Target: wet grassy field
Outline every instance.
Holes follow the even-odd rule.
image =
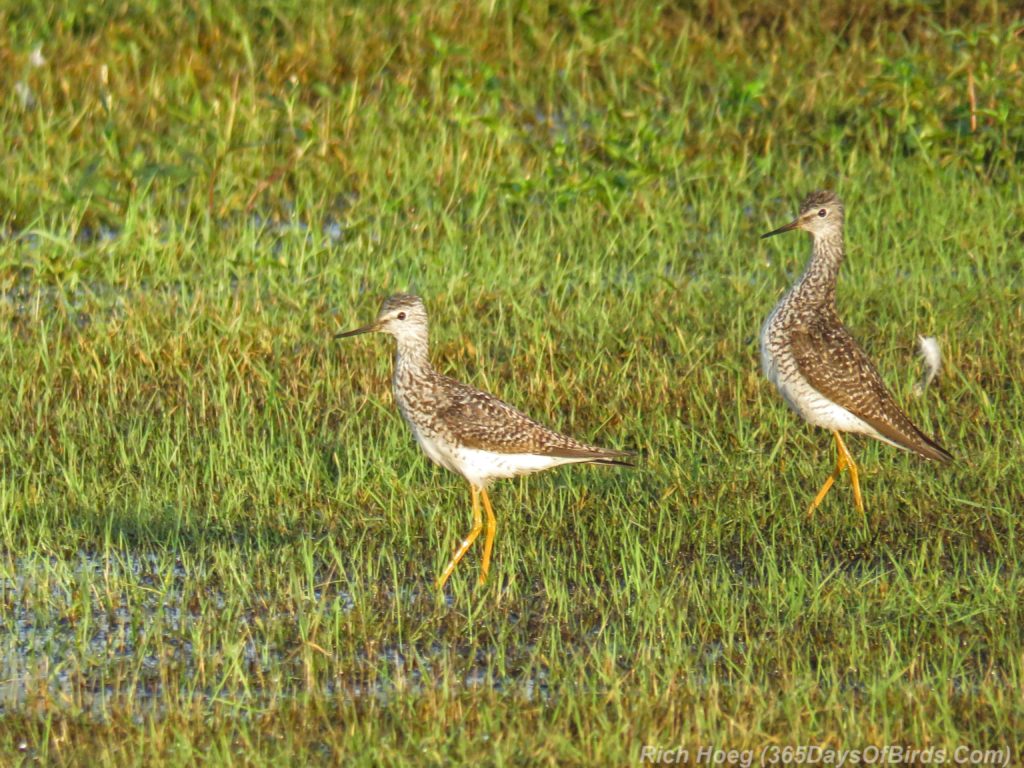
[[[1024,454],[1023,29],[1008,6],[896,3],[880,8],[825,1],[820,7],[549,3],[268,4],[258,7],[73,4],[0,8],[0,171],[0,393],[0,763],[83,764],[623,764],[639,762],[645,745],[754,749],[801,744],[862,749],[871,745],[1024,750]],[[857,515],[845,476],[811,520],[804,510],[834,462],[830,436],[799,423],[760,374],[756,339],[764,316],[803,268],[810,246],[802,234],[760,242],[758,235],[788,221],[804,192],[833,187],[847,203],[847,257],[838,308],[912,417],[959,458],[949,469],[852,437],[868,514]],[[476,585],[480,551],[472,549],[441,595],[432,583],[470,526],[469,487],[422,456],[391,402],[391,341],[373,336],[334,342],[331,334],[370,321],[383,296],[410,288],[426,298],[437,368],[489,390],[577,437],[640,453],[636,470],[573,467],[493,486],[499,529],[490,581]],[[937,336],[944,354],[942,376],[917,399],[917,335]]]

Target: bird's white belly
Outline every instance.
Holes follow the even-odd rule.
[[[875,429],[845,408],[824,397],[808,384],[802,381],[778,382],[777,385],[780,393],[789,405],[799,416],[810,424],[832,430],[878,436]]]
[[[879,439],[886,440],[874,428],[844,407],[828,399],[821,394],[799,374],[794,361],[778,361],[763,343],[761,351],[763,369],[766,376],[776,387],[786,402],[794,412],[809,424],[832,430],[868,435]],[[783,374],[783,370],[788,371],[789,375]]]
[[[409,425],[420,447],[433,462],[451,471],[460,472],[459,463],[452,448],[445,442],[424,434],[409,420]]]
[[[528,454],[500,453],[454,445],[433,435],[426,434],[409,421],[409,425],[420,447],[433,462],[464,477],[477,488],[484,488],[494,479],[509,478],[532,473],[568,463],[578,463],[587,459],[578,459]]]
[[[458,465],[456,470],[477,487],[486,487],[491,480],[501,478],[510,478],[543,470],[569,463],[576,463],[587,460],[530,454],[499,453],[478,449],[463,447],[454,450],[453,455]]]

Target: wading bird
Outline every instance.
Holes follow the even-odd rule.
[[[437,586],[442,588],[457,565],[484,528],[479,504],[481,497],[487,516],[487,530],[479,581],[483,585],[488,572],[497,523],[486,491],[493,479],[524,475],[566,464],[591,463],[630,466],[625,460],[631,453],[588,445],[547,428],[494,396],[438,373],[430,363],[428,353],[428,319],[423,301],[415,295],[397,293],[384,301],[374,323],[335,336],[341,338],[372,332],[382,332],[392,335],[397,343],[393,381],[394,396],[400,411],[422,449],[432,461],[464,477],[471,486],[473,526],[438,579]]]
[[[840,432],[864,434],[934,461],[949,463],[953,457],[935,440],[927,436],[910,421],[886,388],[873,364],[839,319],[835,304],[836,279],[844,256],[844,208],[838,197],[830,191],[815,191],[802,202],[798,216],[791,223],[762,235],[762,239],[798,228],[810,233],[813,239],[812,256],[802,276],[770,313],[762,328],[760,338],[761,363],[766,377],[774,384],[791,408],[806,422],[832,431],[838,452],[837,465],[811,503],[807,512],[811,515],[844,469],[850,472],[856,508],[864,513],[857,466],[842,439]]]

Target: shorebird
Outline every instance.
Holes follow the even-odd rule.
[[[765,376],[775,385],[790,407],[806,422],[832,431],[838,454],[836,466],[809,506],[808,515],[812,515],[844,468],[849,470],[857,509],[864,513],[857,466],[842,440],[842,431],[867,435],[930,460],[947,463],[954,459],[937,441],[924,434],[906,416],[887,389],[873,364],[839,319],[835,304],[836,279],[844,256],[844,206],[838,197],[830,191],[814,191],[805,198],[794,221],[761,236],[765,238],[799,228],[812,234],[812,255],[802,276],[769,314],[760,333],[760,355]]]
[[[402,415],[422,449],[433,462],[463,476],[470,483],[473,526],[438,579],[437,586],[441,589],[483,528],[480,506],[481,498],[487,515],[487,528],[479,583],[484,584],[488,573],[497,523],[486,489],[494,479],[520,476],[566,464],[590,463],[631,466],[626,460],[631,453],[592,446],[547,428],[496,397],[437,372],[430,363],[428,353],[428,319],[423,300],[412,294],[397,294],[385,299],[373,324],[335,335],[338,339],[371,332],[384,332],[394,337],[397,343],[393,381],[394,397]]]

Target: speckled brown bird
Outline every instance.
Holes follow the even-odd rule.
[[[800,206],[799,215],[791,223],[762,235],[762,239],[798,228],[811,233],[813,240],[812,254],[804,274],[774,308],[763,325],[760,337],[761,362],[765,374],[790,406],[805,422],[832,430],[838,452],[837,465],[808,508],[811,515],[844,469],[850,470],[856,507],[864,513],[857,467],[839,434],[845,432],[863,434],[943,464],[954,459],[937,441],[924,434],[907,417],[886,388],[876,368],[839,319],[835,304],[836,279],[844,256],[844,206],[837,196],[828,190],[810,193]]]
[[[382,332],[392,335],[397,343],[393,381],[394,396],[400,411],[422,449],[433,462],[462,475],[470,484],[474,525],[437,581],[441,589],[483,528],[479,501],[481,497],[487,514],[487,531],[479,582],[483,584],[488,573],[496,528],[496,521],[486,489],[494,479],[515,477],[566,464],[590,463],[632,466],[624,460],[630,452],[605,449],[584,443],[550,429],[492,395],[438,373],[430,363],[428,352],[428,319],[423,301],[416,295],[396,294],[384,301],[373,324],[335,336],[342,338],[370,332]]]

